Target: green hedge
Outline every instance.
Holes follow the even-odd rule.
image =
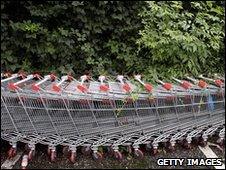
[[[214,2],[210,1],[204,2],[154,2],[132,1],[99,1],[95,2],[83,1],[41,1],[37,2],[33,1],[1,1],[1,8],[2,12],[1,19],[1,62],[2,70],[6,70],[17,71],[21,69],[30,72],[38,71],[44,74],[51,72],[63,74],[71,72],[76,76],[88,72],[95,76],[99,74],[124,74],[131,75],[135,73],[145,74],[150,80],[158,76],[166,78],[173,75],[181,77],[186,73],[198,74],[204,72],[223,72],[224,68],[224,46],[223,42],[224,34],[224,2]]]

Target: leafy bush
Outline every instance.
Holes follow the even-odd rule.
[[[106,71],[125,72],[131,70],[133,65],[136,60],[136,48],[137,50],[136,40],[138,36],[138,31],[141,27],[139,13],[141,8],[145,2],[140,2],[100,1],[96,2],[76,1],[69,2],[69,1],[23,2],[12,2],[2,1],[1,6],[3,13],[1,18],[2,20],[2,48],[1,46],[2,55],[1,64],[4,69],[15,71],[22,69],[26,71],[34,71],[38,70],[45,73],[52,71],[63,74],[69,71],[76,74],[84,74],[85,71],[91,71],[94,75],[102,73]]]
[[[146,75],[149,75],[151,79],[157,74],[163,77],[169,77],[173,76],[182,77],[187,73],[195,75],[202,73],[224,72],[224,56],[222,52],[224,48],[223,39],[225,36],[224,30],[225,22],[224,7],[212,1],[200,2],[191,2],[189,3],[177,1],[170,1],[166,2],[162,1],[158,2],[152,1],[147,2],[149,6],[145,8],[143,12],[140,14],[142,18],[142,23],[145,25],[143,30],[140,31],[141,38],[137,40],[140,46],[140,51],[146,49],[146,58],[145,63],[147,63]]]
[[[211,72],[223,72],[224,66],[224,46],[223,42],[224,34],[224,2],[218,1],[196,2],[182,2],[178,1],[168,2],[163,1],[157,2],[152,1],[148,2],[136,1],[99,1],[95,2],[83,1],[17,1],[13,2],[7,1],[1,1],[1,7],[2,11],[1,20],[1,53],[2,51],[1,62],[2,70],[6,70],[17,71],[21,69],[31,72],[35,71],[39,71],[45,74],[51,72],[63,74],[70,72],[76,75],[81,75],[90,71],[94,76],[100,74],[124,74],[143,73],[150,81],[157,77],[166,78],[173,76],[181,77],[186,73],[191,73],[195,75],[199,73]]]

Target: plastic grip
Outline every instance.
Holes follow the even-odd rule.
[[[8,86],[9,91],[10,90],[14,90],[18,89],[18,86],[13,83],[9,83]]]
[[[71,81],[73,80],[73,77],[70,75],[67,76],[68,79],[66,80]]]
[[[198,82],[198,86],[202,88],[203,88],[207,87],[207,83],[205,81],[201,80]]]
[[[25,73],[21,71],[22,72],[17,73],[19,74],[19,78],[20,76],[22,80],[23,79],[26,78],[26,74]]]
[[[181,84],[182,87],[186,89],[188,89],[192,86],[191,85],[189,82],[185,81],[184,80]]]
[[[49,75],[51,76],[50,77],[52,81],[56,79],[56,77],[53,73]]]
[[[122,88],[127,92],[130,92],[131,91],[131,87],[126,83],[125,83]]]
[[[38,78],[39,80],[41,76],[39,75],[41,74],[36,73],[32,75],[35,77],[33,78]]]
[[[163,86],[166,90],[171,90],[172,88],[172,84],[168,83],[164,83]]]
[[[219,79],[218,79],[214,81],[217,86],[220,87],[222,86],[223,82]]]
[[[52,86],[52,90],[56,92],[60,92],[61,88],[55,84]]]
[[[151,84],[146,84],[144,85],[146,90],[146,91],[151,92],[153,88]]]
[[[87,91],[87,87],[84,85],[77,85],[77,87],[80,91],[84,93],[85,92]]]
[[[8,77],[9,77],[13,74],[9,72],[7,72],[3,74],[3,76]]]
[[[109,87],[106,85],[100,85],[100,91],[104,91],[105,92],[109,90]]]
[[[35,84],[32,84],[32,90],[36,92],[40,90],[39,86]]]

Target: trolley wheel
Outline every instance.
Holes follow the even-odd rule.
[[[144,156],[143,152],[139,149],[135,149],[137,150],[134,150],[134,154],[137,158],[142,159]]]
[[[224,139],[220,139],[220,137],[216,142],[218,145],[222,147],[222,145],[223,147],[225,143]]]
[[[8,156],[9,158],[13,158],[16,154],[16,149],[12,147],[11,147],[8,152]]]
[[[107,152],[110,157],[113,157],[114,155],[114,151],[110,145],[108,148],[107,146]]]
[[[122,160],[123,157],[121,152],[119,151],[114,151],[114,157],[118,160]]]
[[[173,146],[171,145],[173,144],[169,144],[168,149],[171,153],[172,152],[175,151],[175,147]]]
[[[32,160],[32,158],[33,158],[35,154],[35,150],[30,150],[28,154],[28,160]]]
[[[184,142],[183,146],[187,149],[191,149],[191,143],[188,143],[187,141],[185,142]]]
[[[194,137],[192,141],[194,144],[198,144],[199,142],[199,138],[195,137]]]
[[[98,152],[93,152],[93,154],[92,155],[94,160],[100,161],[104,158],[103,157],[102,153]]]
[[[83,146],[81,150],[84,155],[90,155],[91,154],[91,150],[89,146]]]
[[[126,147],[127,149],[127,151],[130,155],[132,152],[132,147],[130,145]]]
[[[149,143],[145,145],[145,147],[146,151],[151,151],[152,147],[153,146]]]
[[[28,151],[30,150],[30,148],[28,144],[25,145],[25,150]]]
[[[76,153],[77,152],[71,152],[69,159],[71,163],[75,163]]]
[[[50,157],[51,153],[51,149],[49,147],[47,150],[47,153]]]
[[[207,146],[207,141],[204,141],[202,138],[200,142],[199,141],[200,146],[204,147]]]
[[[156,155],[158,153],[158,149],[157,148],[153,148],[152,151],[153,155]]]
[[[26,169],[26,168],[28,164],[28,155],[24,155],[22,159],[21,165],[21,169]]]
[[[65,156],[68,156],[69,152],[69,147],[68,146],[64,146],[63,149],[63,151],[62,151]]]
[[[50,158],[51,162],[54,162],[56,158],[56,151],[51,150]]]

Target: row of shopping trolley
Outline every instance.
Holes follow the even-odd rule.
[[[60,145],[64,146],[64,151],[69,153],[70,162],[75,162],[77,148],[82,146],[82,153],[91,153],[94,159],[99,160],[103,159],[103,154],[100,150],[100,147],[105,146],[118,159],[122,159],[122,154],[119,148],[124,145],[129,152],[133,151],[134,155],[140,158],[143,158],[143,153],[139,146],[144,145],[151,150],[155,154],[160,143],[168,143],[169,148],[173,149],[175,145],[178,141],[182,141],[185,147],[189,148],[192,140],[195,138],[201,139],[202,144],[205,145],[209,136],[217,134],[219,143],[223,144],[225,131],[225,77],[215,76],[208,78],[201,75],[198,78],[186,77],[183,81],[173,77],[174,83],[170,83],[159,80],[155,81],[159,84],[154,86],[147,82],[143,81],[141,75],[135,75],[133,79],[119,74],[116,78],[104,76],[99,76],[98,80],[94,80],[91,76],[83,75],[77,80],[70,75],[66,75],[59,78],[52,74],[43,77],[38,74],[25,75],[24,73],[17,73],[15,74],[1,74],[1,138],[9,142],[12,146],[9,152],[9,157],[13,157],[16,153],[17,142],[21,142],[26,143],[29,161],[34,156],[36,143],[40,143],[48,146],[48,153],[53,162],[56,157],[56,146]]]

